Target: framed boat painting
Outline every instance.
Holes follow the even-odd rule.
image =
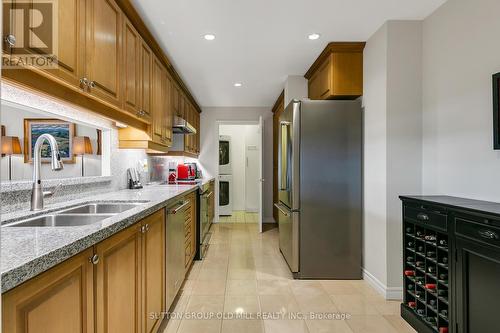
[[[494,131],[494,149],[500,150],[500,102],[499,98],[500,94],[500,73],[493,74],[493,109]]]

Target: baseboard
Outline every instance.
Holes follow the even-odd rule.
[[[384,284],[372,274],[363,268],[362,270],[363,274],[363,279],[368,283],[387,300],[402,300],[403,296],[403,291],[402,287],[388,287]]]

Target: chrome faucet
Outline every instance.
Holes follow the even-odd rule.
[[[42,134],[36,141],[33,153],[33,183],[31,199],[31,211],[43,210],[44,206],[44,197],[48,197],[53,195],[56,191],[43,191],[40,177],[41,161],[41,149],[45,140],[49,143],[51,150],[51,167],[53,171],[59,171],[63,169],[63,164],[61,159],[57,142],[53,136],[49,134]]]

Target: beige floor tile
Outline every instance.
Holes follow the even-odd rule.
[[[300,294],[318,296],[322,295],[326,296],[327,294],[325,290],[320,283],[316,281],[304,280],[292,280],[294,281],[290,281],[290,286],[292,290],[295,295],[302,295]]]
[[[234,268],[231,265],[228,271],[228,279],[237,280],[256,280],[256,274],[255,269],[249,268]]]
[[[227,280],[226,287],[226,295],[231,296],[257,296],[257,280]]]
[[[180,296],[177,301],[175,305],[174,309],[172,309],[172,315],[171,319],[169,319],[166,327],[163,333],[173,333],[177,332],[178,329],[182,320],[180,316],[184,311],[186,307],[189,300],[189,296]]]
[[[222,333],[264,333],[264,323],[260,320],[223,320],[222,327]]]
[[[354,315],[346,322],[350,327],[354,333],[368,333],[366,332],[375,333],[398,333],[382,316],[378,315],[368,315],[360,316]]]
[[[321,313],[327,312],[332,313],[337,312],[338,310],[330,298],[326,294],[324,295],[304,294],[294,295],[296,301],[299,306],[300,310],[304,313],[314,312]]]
[[[260,311],[259,300],[257,296],[226,296],[224,306],[224,313],[233,313],[240,314],[245,313],[252,314],[256,314]]]
[[[307,326],[310,333],[354,333],[350,328],[345,320],[312,320],[306,319]]]
[[[202,267],[198,275],[197,280],[226,280],[227,278],[227,268],[206,268],[204,267],[206,266]]]
[[[353,315],[378,315],[380,314],[372,304],[362,295],[330,295],[331,300],[332,299],[334,304],[341,312]]]
[[[226,280],[197,280],[192,290],[191,295],[225,295]]]
[[[202,320],[193,319],[189,320],[182,320],[177,333],[220,333],[221,329],[222,321],[220,320]]]
[[[309,332],[306,324],[304,320],[265,320],[264,323],[266,333],[307,333]]]
[[[398,315],[400,312],[401,301],[391,301],[379,300],[373,301],[373,300],[369,298],[369,302],[372,303],[379,313],[383,315]]]
[[[189,299],[188,303],[186,307],[185,311],[191,313],[215,313],[222,312],[224,307],[224,300],[225,302],[224,296],[216,296],[210,295],[212,296],[202,295],[192,295]]]
[[[397,332],[402,333],[417,333],[407,322],[403,320],[399,314],[397,315],[385,315],[383,316]]]
[[[292,295],[260,295],[259,297],[261,308],[263,312],[274,313],[280,312],[281,313],[292,313],[299,312],[300,309],[295,299]]]
[[[361,294],[361,290],[357,288],[351,281],[341,280],[321,280],[320,283],[329,295],[354,295]]]
[[[257,280],[257,291],[259,295],[291,295],[292,291],[289,285],[289,280]]]

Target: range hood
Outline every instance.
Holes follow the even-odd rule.
[[[188,122],[184,119],[180,117],[176,116],[174,116],[173,124],[172,129],[173,133],[190,134],[196,134],[196,129]]]

